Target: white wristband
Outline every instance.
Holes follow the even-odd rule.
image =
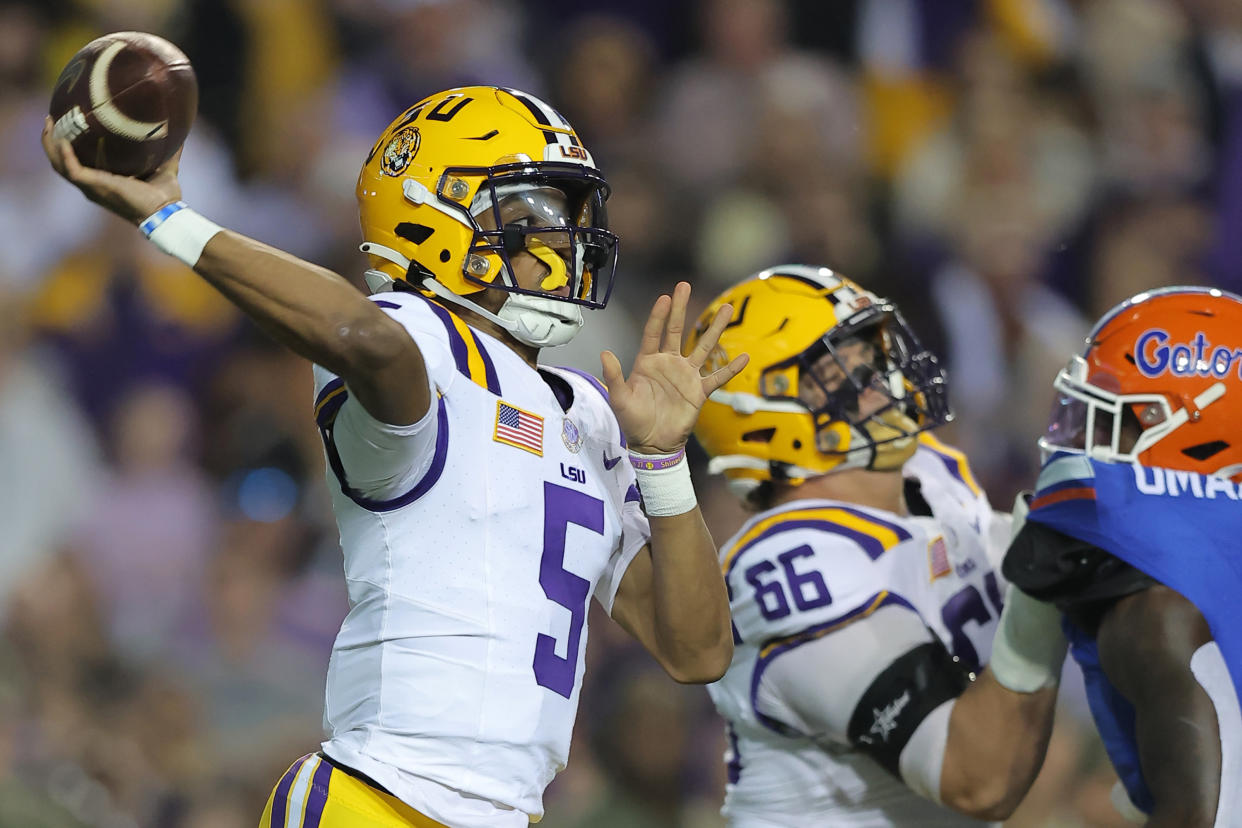
[[[196,265],[208,241],[223,228],[192,210],[183,202],[179,201],[165,206],[139,224],[139,228],[161,251],[178,259],[192,268]]]
[[[1061,613],[1053,606],[1031,597],[1010,584],[994,641],[992,653],[988,666],[997,682],[1014,692],[1031,693],[1059,682],[1068,643],[1061,628]]]
[[[645,512],[650,517],[662,517],[680,515],[695,509],[698,505],[683,449],[675,455],[646,455],[630,452],[630,460],[634,468]]]

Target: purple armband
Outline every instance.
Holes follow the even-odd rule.
[[[670,468],[681,462],[685,456],[685,449],[683,448],[672,455],[644,455],[630,452],[629,458],[631,463],[636,470],[651,471],[659,471]]]

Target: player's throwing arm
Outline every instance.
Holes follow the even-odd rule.
[[[365,408],[379,420],[397,425],[417,422],[429,408],[430,397],[421,355],[411,336],[341,276],[235,232],[225,230],[183,205],[178,177],[180,149],[146,180],[82,166],[66,138],[55,136],[50,116],[42,132],[43,148],[56,171],[81,190],[86,197],[139,227],[160,249],[179,258],[228,297],[270,335],[299,354],[343,377]]]

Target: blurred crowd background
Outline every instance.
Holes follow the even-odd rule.
[[[162,33],[185,49],[198,71],[202,107],[183,159],[184,197],[207,217],[362,281],[353,180],[373,140],[397,113],[431,92],[472,82],[516,86],[546,97],[574,123],[614,187],[609,213],[622,241],[619,285],[608,310],[591,315],[581,340],[546,359],[596,370],[601,346],[632,355],[638,324],[656,294],[688,278],[700,303],[753,270],[783,261],[825,264],[898,301],[913,327],[947,364],[958,422],[942,436],[966,449],[997,507],[1032,480],[1054,375],[1100,313],[1137,290],[1184,282],[1242,288],[1242,2],[1234,0],[570,0],[553,4],[499,0],[35,0],[0,3],[0,770],[0,826],[251,827],[270,788],[289,762],[318,745],[325,665],[345,604],[341,564],[312,417],[310,367],[265,340],[216,293],[50,173],[37,141],[55,77],[70,55],[95,35],[126,28]],[[548,790],[546,826],[720,826],[724,738],[703,690],[674,686],[605,619],[596,618],[571,765]],[[1071,678],[1047,769],[1013,826],[1113,825],[1111,775]],[[702,480],[701,500],[721,541],[746,517],[718,484]]]

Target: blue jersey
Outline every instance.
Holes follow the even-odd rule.
[[[1236,686],[1242,688],[1242,610],[1237,601],[1242,584],[1242,489],[1227,479],[1168,469],[1103,462],[1075,454],[1057,453],[1043,466],[1028,519],[1100,548],[1185,596],[1204,614]],[[1074,657],[1083,668],[1091,709],[1108,752],[1134,804],[1150,811],[1153,801],[1141,775],[1134,729],[1134,710],[1109,682],[1101,667],[1093,634],[1066,621],[1066,630]]]

